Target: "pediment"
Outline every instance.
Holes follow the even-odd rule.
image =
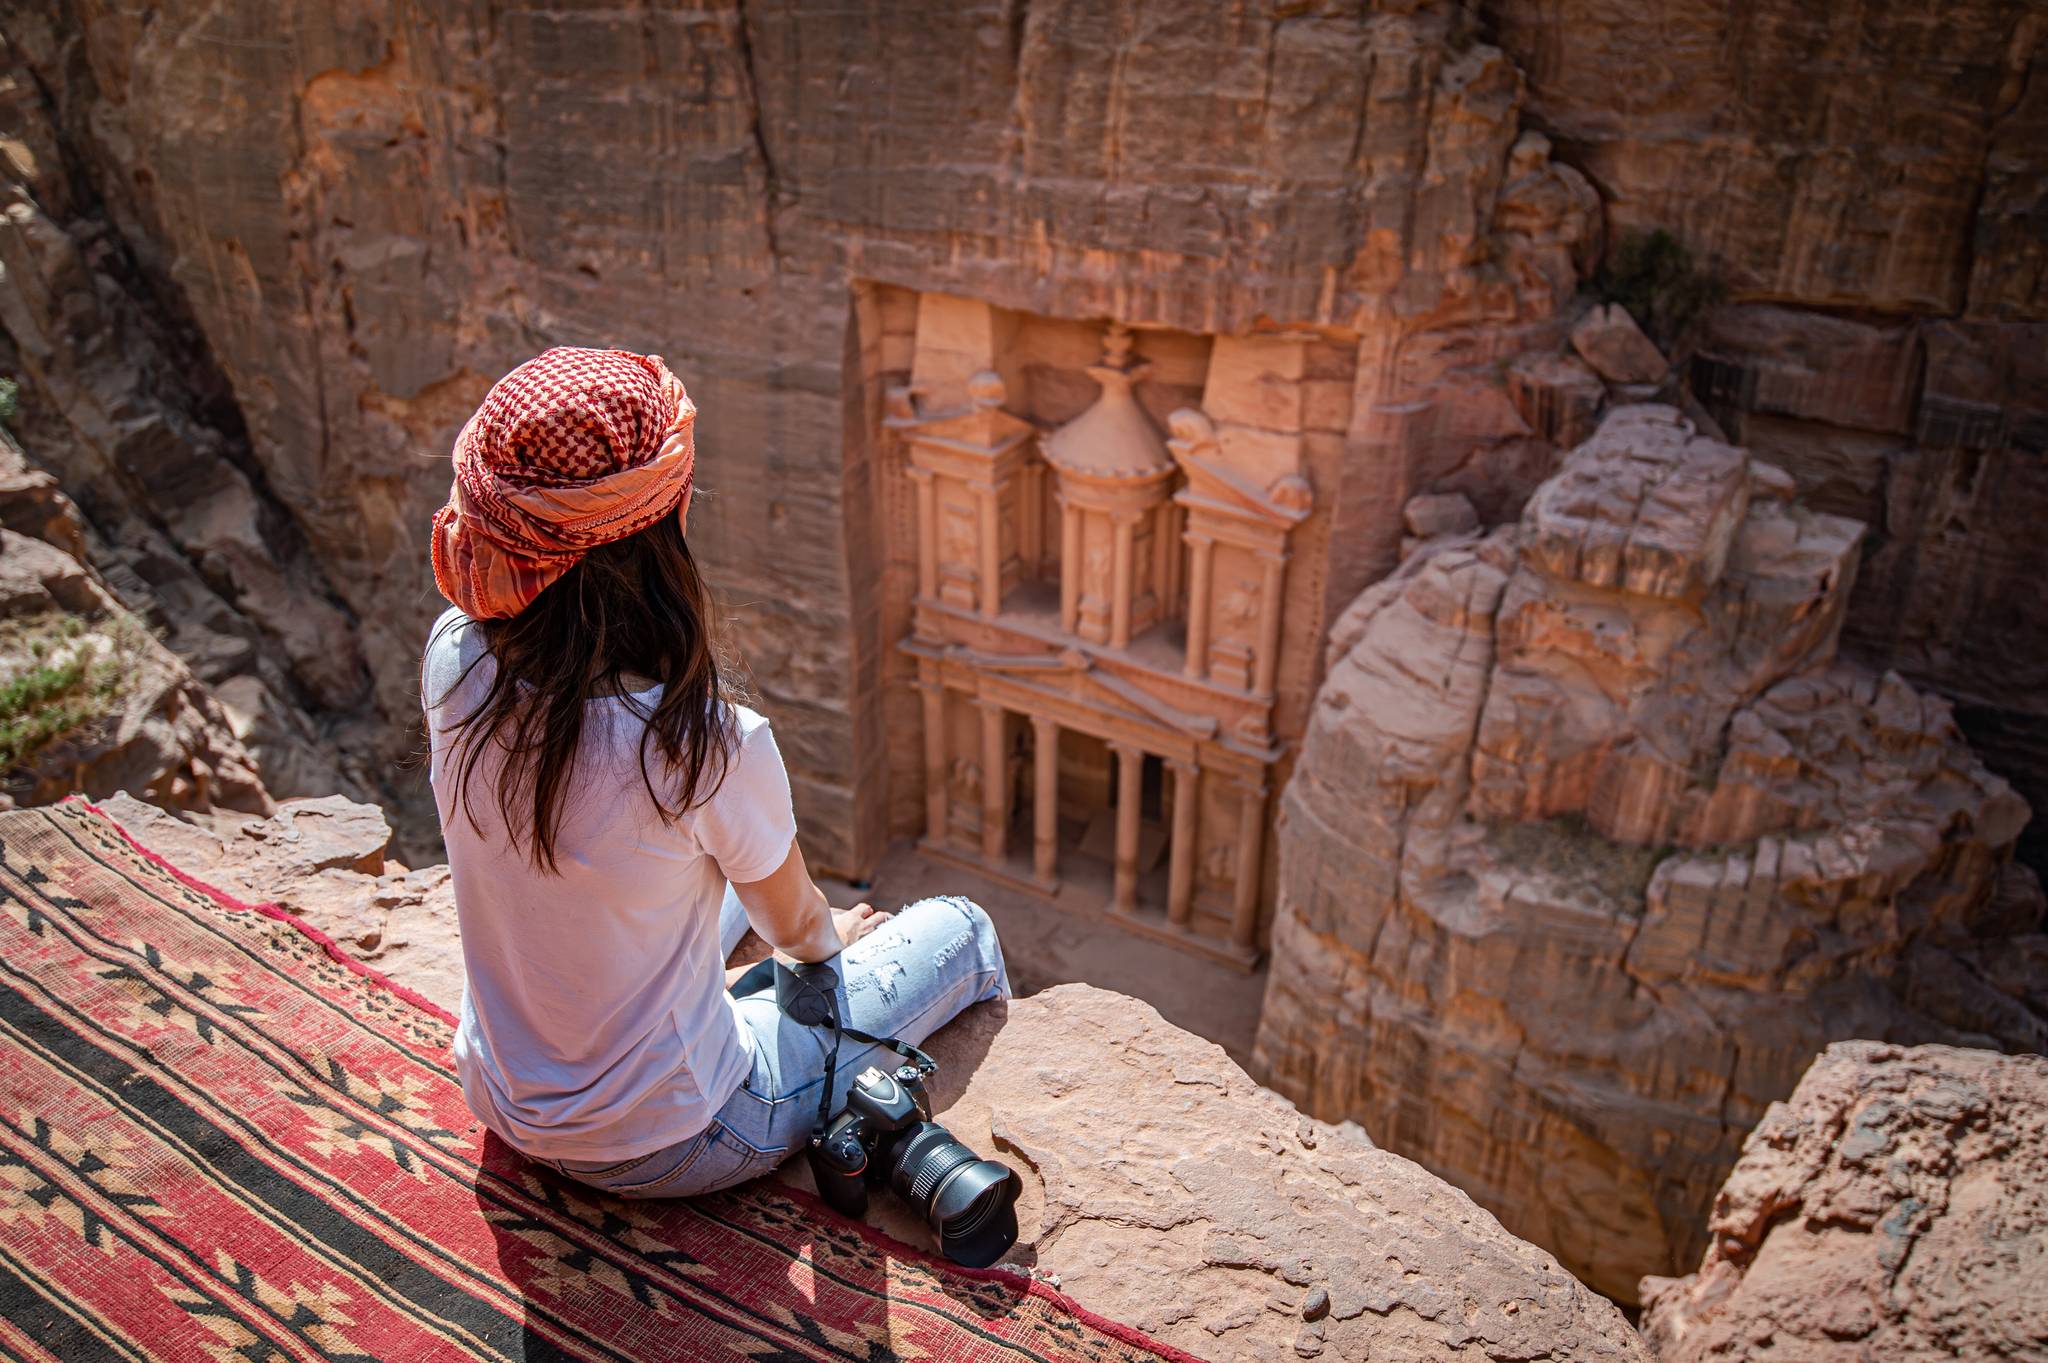
[[[1215,738],[1220,726],[1216,718],[1179,709],[1129,681],[1095,665],[1094,660],[1080,650],[1068,649],[1057,654],[1005,655],[957,646],[947,650],[947,658],[971,665],[978,671],[1012,675],[1021,678],[1035,676],[1067,683],[1074,695],[1107,711],[1140,722],[1160,724],[1199,739]]]

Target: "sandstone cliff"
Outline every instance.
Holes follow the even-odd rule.
[[[1255,1056],[1274,1085],[1320,1117],[1356,1116],[1381,1140],[1449,1177],[1602,1290],[1626,1298],[1643,1272],[1667,1272],[1696,1254],[1708,1201],[1748,1129],[1827,1041],[1852,1036],[2040,1048],[2048,1037],[2040,890],[2007,861],[2028,810],[1960,741],[1946,702],[1835,660],[1864,527],[1800,505],[1784,472],[1699,433],[1672,407],[1620,407],[1531,499],[1519,523],[1488,534],[1453,530],[1419,544],[1395,575],[1365,592],[1333,631],[1328,671],[1284,807],[1274,963]]]
[[[1836,384],[1840,354],[1792,356],[1770,335],[1674,356],[1725,417],[1811,417],[1814,458],[1787,458],[1764,430],[1740,432],[1814,489],[1847,459],[1860,497],[1881,486],[1885,513],[1864,596],[1851,637],[1901,668],[1982,702],[1985,722],[2019,733],[2038,715],[2039,594],[2011,590],[2041,566],[2026,521],[2042,427],[2021,363],[2042,345],[2042,28],[2026,0],[1972,0],[1927,14],[1740,0],[1628,8],[1577,0],[1285,5],[990,0],[925,11],[732,2],[683,11],[238,1],[129,10],[71,1],[0,5],[13,82],[1,107],[18,198],[0,228],[1,312],[47,453],[174,625],[173,642],[207,682],[239,687],[282,788],[324,794],[319,753],[338,747],[347,787],[401,805],[415,652],[436,605],[419,542],[452,433],[491,379],[549,343],[613,343],[665,353],[698,396],[708,506],[698,539],[784,734],[815,855],[857,873],[878,853],[887,749],[881,620],[870,599],[884,564],[861,379],[863,289],[876,284],[963,295],[1034,313],[1227,333],[1312,325],[1356,351],[1339,486],[1323,489],[1338,544],[1317,628],[1397,559],[1401,506],[1416,492],[1466,490],[1488,517],[1509,516],[1588,416],[1584,370],[1509,371],[1563,340],[1572,292],[1627,233],[1670,229],[1733,305],[1766,298],[1807,331],[1835,321],[1911,340],[1886,382]],[[1841,401],[1784,405],[1782,374]],[[2037,741],[2008,745],[2015,770],[2047,770]]]
[[[1696,1274],[1644,1283],[1644,1331],[1662,1363],[1735,1358],[1791,1363],[1878,1358],[1905,1363],[1936,1359],[2015,1360],[2048,1358],[2048,1060],[1932,1046],[1911,1049],[1854,1041],[1832,1046],[1813,1063],[1790,1098],[1769,1108],[1713,1206],[1711,1244]]]

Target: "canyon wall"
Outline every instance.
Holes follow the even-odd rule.
[[[1836,658],[1865,527],[1804,506],[1784,471],[1701,434],[1673,407],[1620,406],[1531,498],[1518,524],[1483,533],[1470,515],[1417,542],[1397,572],[1364,593],[1333,630],[1328,671],[1283,808],[1273,964],[1254,1058],[1269,1082],[1318,1115],[1359,1114],[1381,1140],[1446,1175],[1605,1292],[1627,1299],[1642,1272],[1670,1273],[1699,1252],[1709,1200],[1747,1131],[1828,1041],[1855,1036],[2040,1050],[2048,1041],[2042,894],[2031,873],[2008,860],[2029,810],[1964,744],[1945,701]]]
[[[872,457],[876,412],[858,358],[878,342],[858,300],[868,283],[963,295],[1038,314],[1226,333],[1309,325],[1357,349],[1338,485],[1324,619],[1394,563],[1409,495],[1451,485],[1502,518],[1548,469],[1561,431],[1507,399],[1500,374],[1521,352],[1553,342],[1570,295],[1623,233],[1669,228],[1722,283],[1724,297],[1910,330],[1942,318],[1977,364],[1929,390],[2001,408],[1992,435],[1961,446],[1918,416],[1924,346],[1903,361],[1900,402],[1863,411],[1856,393],[1813,418],[1843,455],[1781,461],[1804,480],[1853,454],[1860,497],[1882,486],[1892,558],[1874,554],[1866,621],[1917,621],[1905,639],[1851,627],[1912,674],[1966,695],[2035,754],[2037,597],[2001,590],[2039,566],[2012,510],[2040,441],[2014,357],[2036,352],[2042,311],[2040,22],[2022,0],[1978,0],[1931,17],[1694,0],[1646,11],[1576,0],[1388,4],[980,3],[917,12],[762,3],[598,11],[458,5],[0,4],[11,72],[2,116],[16,200],[0,230],[10,340],[36,456],[59,469],[204,677],[237,688],[287,792],[348,788],[423,813],[407,770],[417,645],[438,604],[419,545],[453,431],[494,377],[549,343],[619,344],[666,354],[699,399],[707,512],[696,536],[784,736],[815,857],[858,872],[886,834],[885,613],[872,603],[888,555]]]

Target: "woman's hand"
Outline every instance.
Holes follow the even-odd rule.
[[[850,947],[857,941],[885,923],[893,915],[875,910],[872,905],[864,902],[847,909],[832,911],[833,925],[843,948]]]
[[[891,917],[864,903],[847,910],[833,910],[809,876],[800,848],[794,842],[782,866],[764,880],[732,884],[752,925],[768,943],[790,961],[812,963],[828,960]]]

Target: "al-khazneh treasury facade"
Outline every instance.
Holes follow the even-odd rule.
[[[1319,647],[1326,527],[1316,514],[1316,456],[1340,457],[1355,359],[1349,343],[1304,330],[1230,338],[1035,317],[960,298],[890,289],[880,300],[883,388],[877,449],[903,596],[895,678],[916,694],[915,722],[890,726],[899,786],[921,787],[921,807],[903,811],[927,854],[968,863],[1020,887],[1092,906],[1133,929],[1248,968],[1262,952],[1270,879],[1271,820]],[[1317,633],[1287,629],[1290,601],[1318,605],[1295,613]]]

